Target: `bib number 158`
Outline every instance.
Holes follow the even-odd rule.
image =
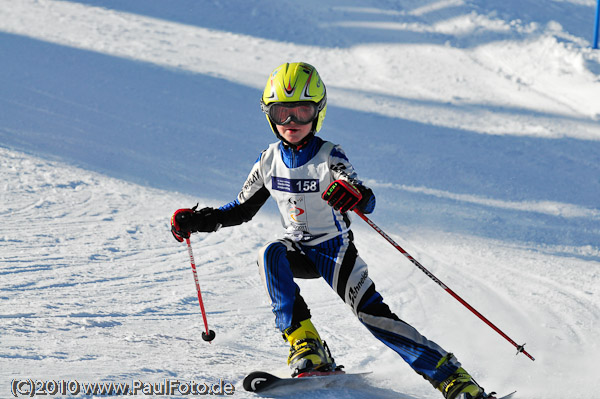
[[[272,186],[275,190],[288,192],[295,193],[301,193],[320,192],[319,181],[318,179],[292,179],[277,177],[272,177]]]
[[[295,182],[297,192],[318,192],[319,190],[319,185],[317,180],[299,180]]]

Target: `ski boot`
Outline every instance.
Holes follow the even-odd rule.
[[[292,378],[300,374],[314,371],[325,372],[336,370],[336,365],[326,344],[320,337],[310,319],[306,319],[286,329],[283,334],[283,338],[290,343],[290,350],[287,362],[292,372]]]
[[[481,399],[488,398],[492,399],[493,397],[486,394],[481,386],[479,386],[467,372],[461,367],[448,378],[439,385],[438,388],[443,394],[445,399]]]

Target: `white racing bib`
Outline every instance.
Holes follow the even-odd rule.
[[[324,142],[317,154],[309,161],[300,167],[292,168],[287,167],[281,157],[278,143],[272,144],[263,154],[259,162],[264,185],[276,201],[280,212],[282,224],[286,229],[286,237],[314,245],[334,237],[349,229],[340,212],[334,210],[320,197],[333,180],[329,165],[331,152],[334,146],[331,142]]]

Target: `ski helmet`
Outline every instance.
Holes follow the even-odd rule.
[[[261,99],[261,107],[275,135],[281,140],[292,146],[278,132],[274,122],[285,124],[292,120],[302,123],[313,122],[312,129],[306,140],[297,147],[302,145],[321,129],[327,108],[326,89],[315,67],[303,62],[281,64],[272,72],[268,80]],[[286,114],[285,120],[278,120],[276,111],[273,105],[278,104],[288,107],[301,104],[310,105],[314,110],[314,114],[310,114],[310,111]]]

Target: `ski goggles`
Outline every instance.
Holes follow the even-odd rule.
[[[286,125],[293,121],[299,124],[306,124],[315,120],[320,110],[320,105],[313,102],[307,101],[284,103],[277,102],[267,105],[261,101],[261,108],[268,116],[272,122],[278,125]]]

